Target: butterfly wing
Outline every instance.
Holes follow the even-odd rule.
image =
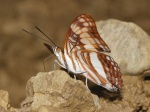
[[[78,17],[73,21],[71,26],[68,31],[65,42],[64,50],[65,60],[66,58],[66,63],[68,67],[68,70],[72,71],[75,73],[83,73],[84,76],[98,85],[100,85],[111,91],[114,91],[118,89],[119,88],[121,88],[122,82],[120,70],[117,64],[111,57],[106,55],[100,52],[110,52],[110,50],[106,43],[103,40],[98,33],[94,20],[87,14],[82,14],[82,15]]]
[[[82,74],[86,77],[88,73],[88,77],[87,78],[98,85],[100,85],[107,89],[111,91],[116,91],[116,90],[121,88],[122,84],[121,73],[119,68],[117,64],[113,59],[113,58],[107,55],[97,52],[86,50],[80,50],[82,51],[77,51],[73,53],[72,55],[75,55],[74,53],[76,53],[76,61],[77,60],[79,64],[84,70],[88,72]]]
[[[67,33],[66,39],[65,41],[64,52],[68,53],[78,50],[82,50],[86,49],[94,51],[109,52],[110,52],[110,50],[106,43],[103,40],[100,36],[96,28],[96,25],[94,21],[90,15],[86,14],[81,14],[83,15],[78,16],[72,23],[70,28],[69,29]]]

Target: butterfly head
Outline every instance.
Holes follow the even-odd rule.
[[[58,58],[60,54],[61,56],[62,52],[60,47],[53,46],[50,46],[49,44],[44,43],[45,46],[51,53],[55,54]]]
[[[47,45],[49,44],[44,43],[45,47],[49,49],[49,51],[50,51],[54,54],[55,54],[56,57],[57,55],[58,61],[59,61],[61,66],[64,68],[66,68],[65,62],[64,55],[60,47],[53,46]]]
[[[58,57],[62,55],[62,53],[61,48],[57,47],[55,47],[54,49],[53,47],[54,53],[57,57]]]

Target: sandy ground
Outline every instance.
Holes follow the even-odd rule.
[[[92,1],[82,0],[81,1],[77,0],[66,0],[62,1],[50,0],[42,0],[44,1],[36,0],[28,0],[24,1],[16,0],[11,1],[9,0],[1,0],[0,5],[0,89],[7,90],[10,95],[10,102],[12,106],[19,106],[19,103],[24,99],[25,95],[25,85],[28,79],[32,76],[37,74],[38,72],[43,71],[43,66],[42,62],[50,54],[48,50],[42,45],[43,41],[36,39],[29,35],[25,33],[21,30],[23,28],[38,35],[38,36],[43,37],[34,27],[35,25],[40,27],[47,35],[53,39],[55,43],[61,47],[63,47],[64,42],[66,33],[69,26],[72,20],[77,16],[83,13],[88,13],[96,20],[103,20],[111,18],[119,19],[124,21],[133,22],[137,24],[149,34],[150,34],[150,12],[149,8],[150,4],[150,1],[146,0],[128,0],[124,1],[116,0],[96,0]],[[46,61],[47,70],[53,70],[53,58],[49,59],[51,60]]]

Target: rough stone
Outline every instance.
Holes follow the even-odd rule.
[[[129,22],[125,22],[113,19],[109,19],[109,20],[97,22],[98,32],[99,32],[101,36],[108,45],[112,52],[108,54],[111,56],[112,56],[119,65],[123,74],[127,74],[136,75],[144,74],[149,75],[150,73],[150,36],[145,32],[138,26],[133,23]]]
[[[150,81],[147,80],[146,82],[143,78],[144,77],[138,76],[130,76],[126,75],[122,77],[124,82],[124,85],[121,92],[121,95],[116,96],[116,95],[109,92],[109,94],[106,92],[105,91],[103,95],[102,92],[103,94],[102,90],[98,90],[98,88],[97,87],[97,92],[93,92],[99,94],[100,93],[99,97],[100,97],[99,101],[102,108],[99,109],[100,112],[147,112],[150,108],[150,93],[149,89],[148,89],[150,85]]]
[[[25,106],[27,104],[31,104],[31,110],[36,111],[39,109],[41,109],[39,111],[43,110],[52,109],[57,110],[63,112],[67,111],[80,112],[87,112],[87,111],[91,112],[95,112],[100,108],[99,101],[98,97],[96,95],[92,95],[89,90],[89,89],[86,88],[82,81],[72,79],[66,72],[61,71],[58,71],[54,72],[40,73],[36,76],[31,78],[28,82],[27,87],[30,90],[27,90],[27,97],[31,97],[26,100],[23,105]],[[41,106],[47,106],[49,107],[45,107],[41,108]]]
[[[5,91],[0,90],[0,112],[149,112],[150,108],[150,94],[149,87],[150,83],[149,79],[141,77],[142,76],[130,76],[126,75],[122,76],[124,83],[124,85],[121,92],[119,93],[114,93],[110,92],[103,88],[99,86],[95,86],[90,88],[90,90],[86,88],[82,81],[71,78],[66,72],[58,70],[58,71],[38,73],[37,75],[31,78],[30,79],[27,84],[26,91],[27,96],[25,100],[21,103],[21,108],[19,109],[14,108],[10,106],[8,106],[8,93]]]
[[[6,112],[6,109],[1,106],[0,107],[0,112]]]
[[[144,80],[144,78],[140,76],[130,76],[126,75],[122,77],[124,82],[124,85],[121,92],[119,93],[112,93],[98,86],[92,87],[91,86],[90,91],[89,91],[83,83],[83,82],[71,78],[66,72],[58,70],[59,71],[53,72],[38,73],[38,75],[30,79],[27,84],[27,96],[26,100],[22,103],[22,111],[27,112],[33,111],[44,112],[54,111],[57,112],[111,112],[130,112],[145,111],[149,110],[150,106],[150,92],[148,89],[150,84],[149,80]]]
[[[7,91],[1,90],[0,91],[0,106],[2,111],[2,109],[5,110],[3,109],[7,110],[8,105],[9,101],[9,96]]]

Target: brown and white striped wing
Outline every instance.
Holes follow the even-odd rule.
[[[110,50],[106,43],[103,40],[100,36],[97,30],[96,25],[94,21],[90,15],[86,14],[83,14],[79,16],[72,22],[71,26],[68,31],[67,34],[66,38],[65,43],[64,51],[67,53],[68,53],[78,50],[82,50],[86,49],[94,51],[109,52],[110,52]]]
[[[78,51],[77,51],[73,53],[72,55],[75,55],[74,53],[76,53],[76,60],[78,61],[78,67],[79,65],[81,70],[83,69],[88,72],[87,73],[83,73],[83,74],[86,78],[87,75],[89,77],[87,78],[98,85],[100,85],[107,89],[111,91],[116,91],[116,90],[121,88],[122,84],[122,82],[120,70],[116,62],[109,56],[98,52],[84,50]]]

